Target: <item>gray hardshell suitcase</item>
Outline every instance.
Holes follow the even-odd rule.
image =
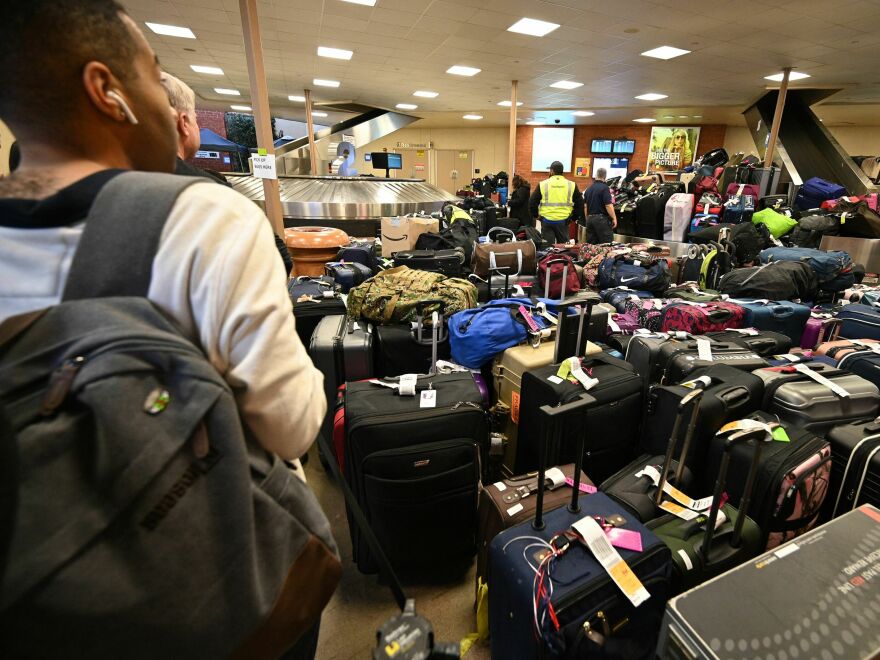
[[[757,370],[753,372],[764,381],[765,390],[763,410],[778,416],[781,420],[792,423],[821,436],[833,427],[850,422],[875,418],[880,410],[880,391],[876,385],[861,377],[825,364],[817,363],[809,366],[802,364]]]
[[[332,443],[333,423],[338,387],[347,381],[363,380],[374,376],[373,357],[373,328],[369,323],[353,320],[344,315],[334,315],[323,317],[316,327],[309,344],[309,354],[314,364],[324,375],[324,388],[327,399],[327,411],[321,430],[327,440]]]
[[[880,544],[880,510],[870,505],[863,506],[757,557],[667,602],[656,654],[660,659],[805,658],[877,658],[880,654],[880,627],[876,624],[880,609],[880,581],[876,577],[877,548]]]

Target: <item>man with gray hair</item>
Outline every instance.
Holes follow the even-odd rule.
[[[607,173],[605,168],[597,168],[593,184],[584,193],[584,199],[587,235],[587,242],[592,244],[607,243],[613,241],[613,230],[617,225],[617,221],[610,190],[605,181]]]

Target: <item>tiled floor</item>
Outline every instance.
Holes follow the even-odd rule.
[[[353,564],[350,539],[342,492],[320,465],[317,454],[317,447],[313,447],[305,470],[310,484],[322,505],[330,521],[342,555],[344,571],[340,585],[323,614],[317,656],[317,660],[341,660],[371,658],[377,628],[386,620],[395,614],[397,609],[390,590],[373,576],[362,575]],[[407,596],[415,598],[417,611],[433,623],[436,639],[443,641],[459,641],[475,630],[474,601],[474,565],[466,575],[436,584],[426,584],[427,580],[420,580],[421,584],[404,583]],[[471,648],[465,657],[469,660],[485,660],[490,657],[488,644]]]

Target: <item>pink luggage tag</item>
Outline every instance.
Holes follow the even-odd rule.
[[[522,315],[532,332],[537,333],[541,331],[540,327],[535,320],[532,315],[524,306],[525,305],[520,305],[518,309]]]
[[[637,531],[614,527],[605,529],[605,534],[611,544],[616,547],[637,552],[641,552],[643,550],[641,534]]]
[[[595,486],[581,482],[579,485],[579,491],[588,494],[593,494],[597,492],[597,488]],[[570,477],[566,477],[565,482],[569,487],[574,487],[574,480]]]

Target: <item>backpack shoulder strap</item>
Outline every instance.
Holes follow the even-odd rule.
[[[145,297],[149,289],[152,273],[152,264],[166,220],[179,194],[187,187],[198,182],[205,182],[203,178],[131,171],[116,176],[103,187],[94,201],[86,219],[85,227],[73,259],[61,301],[114,296],[128,296]]]

